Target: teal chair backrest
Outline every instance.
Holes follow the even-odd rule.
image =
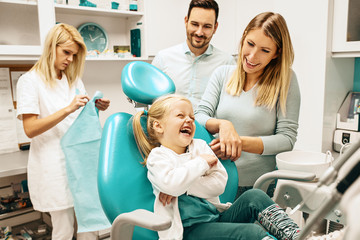
[[[153,212],[153,207],[155,198],[153,194],[152,187],[147,178],[147,168],[141,164],[143,160],[135,142],[132,127],[132,115],[127,113],[120,112],[112,115],[106,120],[103,130],[100,148],[100,152],[98,172],[98,185],[100,200],[105,213],[111,223],[119,214],[132,211],[136,209],[145,209]],[[234,163],[228,160],[222,161],[228,173],[229,177],[225,192],[220,197],[221,202],[233,202],[236,194],[238,182],[237,170]],[[137,240],[158,239],[157,233],[140,227],[135,227],[133,239]],[[196,129],[195,138],[200,138],[210,142],[213,138],[207,131],[207,130],[196,122]],[[151,79],[151,71],[148,69],[154,69],[158,78],[162,76],[163,80],[169,78],[164,74],[157,75],[159,70],[151,65],[141,64],[144,67],[148,68],[146,72],[146,76],[142,76],[143,79]],[[146,128],[146,120],[143,116],[142,121],[143,128]],[[123,70],[122,74],[132,74],[127,70]],[[173,93],[175,89],[170,89],[171,91],[160,94]],[[151,94],[159,94],[160,90],[156,90],[159,92]],[[154,91],[154,87],[150,90]]]

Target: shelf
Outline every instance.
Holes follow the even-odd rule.
[[[34,2],[30,1],[32,2],[17,0],[0,0],[0,3],[16,4],[22,5],[37,6],[37,2]]]
[[[141,57],[125,58],[108,57],[88,57],[87,56],[86,61],[145,61],[149,60],[149,59],[145,57]]]
[[[20,215],[27,213],[32,212],[34,211],[33,207],[29,207],[22,209],[18,209],[18,210],[6,213],[0,214],[0,221],[5,219]]]
[[[122,18],[137,17],[141,17],[144,15],[143,12],[133,11],[126,11],[120,10],[106,9],[90,7],[76,6],[71,5],[55,4],[55,9],[56,13],[71,14],[83,15],[102,16],[117,17]]]
[[[21,45],[0,45],[0,61],[34,61],[38,60],[41,54],[41,46]]]
[[[360,57],[360,52],[358,51],[355,51],[351,52],[332,52],[332,57],[335,58],[349,58]]]
[[[28,157],[29,151],[17,151],[17,152],[2,154],[0,156],[0,177],[7,177],[20,174],[27,173],[27,167]]]

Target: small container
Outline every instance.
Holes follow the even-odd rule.
[[[138,5],[137,0],[131,0],[129,6],[129,10],[132,11],[137,11],[138,9]]]
[[[113,2],[115,1],[111,2],[111,8],[117,10],[119,6],[119,3],[117,2]]]

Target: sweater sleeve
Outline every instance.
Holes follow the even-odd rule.
[[[201,177],[209,168],[207,161],[200,157],[197,157],[183,164],[176,164],[177,159],[164,152],[159,148],[157,148],[152,150],[147,159],[148,177],[154,188],[161,192],[174,196],[179,196],[183,194],[188,190],[195,180]]]
[[[211,168],[203,175],[199,178],[194,181],[187,191],[187,195],[192,195],[201,198],[210,198],[217,197],[223,193],[225,189],[228,177],[226,170],[219,160],[216,165]],[[201,141],[201,152],[207,154],[215,155],[211,149],[205,141]]]
[[[276,111],[277,111],[277,120],[276,127],[274,135],[266,136],[261,136],[264,146],[264,150],[262,155],[274,155],[281,152],[285,151],[289,151],[293,149],[297,137],[298,123],[299,114],[300,106],[300,92],[298,83],[297,78],[293,71],[291,82],[289,88],[286,105],[286,113],[287,114],[283,115],[278,104]]]
[[[222,90],[224,82],[227,78],[226,73],[229,67],[233,68],[234,66],[220,66],[213,72],[211,76],[208,84],[200,102],[195,112],[195,118],[201,125],[205,127],[206,123],[210,118],[214,118],[217,107],[220,100]]]

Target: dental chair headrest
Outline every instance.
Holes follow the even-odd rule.
[[[157,98],[163,95],[170,94],[175,92],[175,86],[173,82],[170,77],[154,66],[148,63],[140,61],[134,61],[127,64],[122,71],[121,78],[122,89],[127,96],[132,100],[136,102],[150,105]]]

